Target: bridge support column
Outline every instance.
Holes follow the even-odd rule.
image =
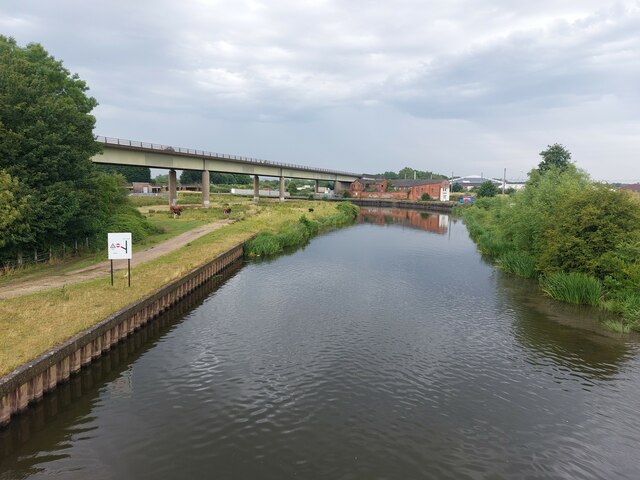
[[[208,170],[202,170],[202,190],[203,208],[209,208],[210,202],[210,175]]]
[[[169,204],[174,207],[177,203],[177,187],[176,172],[174,169],[170,169],[168,177],[169,197]]]
[[[254,175],[253,184],[254,194],[253,199],[255,203],[259,202],[259,177],[258,175]]]
[[[279,189],[279,193],[280,201],[283,202],[285,201],[285,178],[282,176],[280,176]]]
[[[350,186],[350,182],[344,182],[335,180],[334,185],[334,191],[336,195],[342,195],[344,191],[349,191]]]
[[[316,194],[320,193],[319,180],[315,180],[315,192]]]

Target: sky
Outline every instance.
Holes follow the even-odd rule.
[[[521,179],[542,160],[538,153],[554,142],[562,144],[572,153],[572,159],[595,179],[616,182],[640,182],[640,1],[570,0],[538,0],[534,2],[499,0],[396,0],[392,1],[336,0],[189,0],[112,0],[108,2],[77,0],[3,0],[0,4],[0,34],[15,38],[21,46],[35,41],[86,82],[98,103],[95,134],[347,171],[373,173],[399,170],[405,166],[455,176],[479,174],[501,178],[506,167],[508,180]]]

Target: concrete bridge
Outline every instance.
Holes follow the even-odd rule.
[[[99,136],[95,140],[103,145],[103,153],[92,157],[93,163],[160,168],[169,169],[169,203],[174,206],[177,200],[176,177],[176,170],[191,170],[202,171],[202,182],[203,204],[206,208],[209,203],[209,172],[215,172],[253,175],[254,200],[259,200],[259,177],[263,176],[279,178],[279,199],[284,202],[284,178],[310,179],[316,181],[316,193],[318,189],[318,181],[323,180],[334,182],[336,194],[342,191],[356,179],[367,175],[277,162],[170,146]]]

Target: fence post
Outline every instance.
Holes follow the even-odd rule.
[[[62,257],[64,258],[66,255],[66,246],[64,242],[62,244],[62,253],[63,253]]]
[[[49,251],[49,263],[52,263],[53,262],[52,249],[51,245],[50,244]]]
[[[77,239],[75,239],[74,248],[74,255],[77,255],[78,253],[78,243]]]
[[[37,249],[34,249],[34,260],[36,264],[38,261]]]

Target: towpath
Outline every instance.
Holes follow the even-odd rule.
[[[0,300],[24,295],[100,277],[110,273],[110,264],[108,260],[93,265],[61,274],[52,275],[40,278],[21,280],[0,286]],[[179,248],[198,238],[233,222],[233,220],[223,219],[191,230],[160,243],[136,252],[132,260],[132,267],[147,262]],[[127,269],[125,262],[114,262],[114,270]]]

